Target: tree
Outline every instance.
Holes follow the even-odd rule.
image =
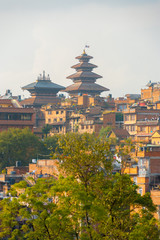
[[[18,240],[23,239],[22,236],[21,226],[20,219],[18,220],[19,211],[21,207],[21,206],[16,198],[14,198],[11,202],[10,198],[7,198],[0,201],[0,210],[1,208],[0,215],[0,239],[7,239],[12,240],[16,239]]]
[[[55,153],[55,152],[58,147],[58,136],[56,135],[52,135],[54,136],[48,136],[48,137],[44,139],[43,143],[45,147],[45,154],[48,155]]]
[[[105,127],[106,128],[103,127],[101,128],[99,133],[99,137],[103,139],[106,139],[109,133],[109,132],[113,129],[109,126]]]
[[[4,131],[0,133],[0,169],[1,171],[4,167],[9,166],[15,165],[16,160],[17,161],[21,161],[22,165],[28,165],[29,161],[33,158],[37,158],[37,154],[41,152],[43,148],[43,144],[38,137],[33,134],[30,130],[26,128],[24,129],[17,129],[11,128],[7,130],[9,131]]]
[[[50,131],[52,128],[52,126],[48,124],[46,124],[42,129],[42,133],[46,135],[44,136],[47,137],[47,136],[50,132]]]
[[[18,214],[20,217],[21,221],[24,221],[21,231],[23,234],[24,239],[31,240],[46,240],[73,239],[73,231],[74,233],[73,227],[71,223],[71,218],[69,210],[64,204],[59,204],[58,197],[59,192],[58,187],[59,182],[56,182],[53,178],[48,180],[42,179],[38,179],[35,185],[31,187],[27,187],[20,183],[13,187],[15,189],[25,188],[24,193],[19,196],[19,203],[21,206],[21,210],[20,208]]]
[[[17,238],[21,233],[25,239],[46,240],[63,240],[67,239],[86,240],[131,240],[135,239],[142,240],[150,239],[159,240],[159,233],[153,213],[156,209],[148,193],[142,196],[137,192],[137,186],[133,183],[128,175],[124,174],[112,174],[112,164],[114,152],[111,151],[111,147],[109,142],[102,141],[94,136],[87,134],[82,135],[70,133],[64,136],[60,136],[58,140],[60,150],[63,154],[56,153],[60,161],[60,166],[64,172],[64,176],[60,176],[58,180],[50,179],[39,179],[33,186],[28,188],[23,183],[15,185],[16,189],[19,187],[25,188],[25,192],[18,197],[18,202],[21,206],[18,211],[17,215],[24,221],[23,225],[17,233]],[[5,212],[5,208],[2,207],[2,212]],[[2,227],[2,233],[6,229]],[[0,222],[3,223],[0,217]]]
[[[155,224],[155,220],[152,214],[156,209],[152,202],[149,194],[142,196],[137,193],[137,186],[133,183],[128,175],[112,174],[112,165],[114,152],[111,151],[110,142],[98,139],[97,139],[92,135],[86,134],[82,135],[76,134],[69,134],[61,137],[59,140],[59,144],[63,154],[58,157],[62,160],[62,165],[66,172],[74,177],[74,179],[78,179],[77,187],[73,179],[74,187],[70,182],[70,187],[68,191],[66,190],[67,197],[70,197],[70,203],[72,215],[76,218],[76,222],[80,219],[83,221],[79,230],[82,239],[110,239],[115,240],[130,239],[131,234],[134,235],[138,226],[142,228],[141,230],[143,233],[143,224],[141,227],[140,222],[146,218],[143,210],[144,206],[149,217],[147,222],[149,238],[152,236],[151,229],[155,232],[155,239],[159,239],[159,233]],[[123,147],[123,155],[127,157],[129,148],[133,147],[129,142],[125,149]],[[137,213],[134,209],[140,210]],[[71,191],[72,196],[69,195]],[[135,222],[135,216],[137,217]],[[77,202],[78,204],[78,210],[77,207]]]

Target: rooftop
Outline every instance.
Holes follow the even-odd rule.
[[[45,71],[43,71],[43,75],[40,74],[37,79],[37,81],[27,85],[21,88],[24,90],[41,89],[54,89],[58,91],[63,90],[64,88],[64,87],[55,83],[51,82],[49,75],[46,78],[45,73]]]

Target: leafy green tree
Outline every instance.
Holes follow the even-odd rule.
[[[65,207],[68,205],[59,204],[58,193],[59,195],[58,188],[58,180],[57,182],[53,179],[47,179],[49,180],[42,179],[38,179],[35,185],[26,189],[24,193],[19,196],[19,203],[23,206],[19,211],[20,218],[25,221],[22,228],[24,237],[24,239],[31,240],[33,239],[38,240],[50,240],[69,239],[73,239],[74,232],[73,227],[71,222],[70,209]],[[24,184],[17,184],[16,189],[22,187],[24,190]]]
[[[109,141],[105,142],[95,138],[93,135],[86,134],[82,135],[76,134],[69,134],[61,137],[59,140],[59,144],[62,150],[63,154],[58,157],[62,160],[62,165],[66,172],[79,181],[76,185],[73,179],[74,186],[70,183],[69,191],[65,190],[67,197],[70,197],[71,214],[78,222],[81,221],[79,229],[81,239],[112,239],[114,240],[119,239],[121,240],[130,238],[130,234],[134,232],[138,222],[134,218],[135,213],[140,222],[144,217],[143,211],[140,210],[144,207],[152,220],[147,222],[148,229],[153,229],[155,234],[155,239],[159,239],[159,233],[155,224],[155,220],[151,212],[155,212],[155,207],[153,204],[149,194],[144,195],[143,197],[137,193],[137,186],[133,184],[133,183],[128,175],[112,175],[112,163],[114,152],[111,151],[111,147]],[[123,152],[124,156],[128,156],[128,148],[130,149],[131,146],[129,142],[126,151],[123,147]],[[139,209],[139,213],[136,213],[135,209]],[[71,191],[72,196],[68,193]],[[151,230],[149,235],[151,238]]]
[[[16,160],[17,161],[21,161],[22,165],[28,165],[29,161],[33,158],[36,158],[37,154],[42,151],[43,147],[43,144],[38,137],[33,134],[30,129],[17,129],[11,128],[7,130],[9,131],[4,131],[0,133],[0,168],[1,170],[7,166],[15,165]]]
[[[128,175],[123,175],[117,174],[111,177],[107,182],[106,185],[103,185],[103,192],[106,192],[97,198],[96,204],[101,207],[101,214],[96,220],[96,222],[99,222],[97,226],[97,230],[102,233],[105,239],[121,240],[126,239],[130,239],[131,235],[134,236],[139,225],[139,231],[143,232],[143,225],[140,225],[144,218],[146,219],[146,225],[148,225],[148,229],[153,230],[155,234],[155,238],[153,239],[158,239],[159,233],[157,227],[155,223],[156,221],[151,213],[156,210],[148,193],[143,196],[137,193],[137,186],[133,184],[133,183]],[[150,219],[145,218],[145,216],[143,208],[145,208],[146,213],[150,215]],[[152,234],[148,232],[149,239],[151,240]],[[139,239],[138,237],[134,239]]]
[[[57,152],[60,162],[60,166],[64,176],[60,176],[58,180],[50,179],[39,179],[33,186],[28,187],[23,182],[15,186],[15,189],[21,188],[25,190],[18,198],[18,210],[15,214],[12,220],[17,219],[17,215],[24,222],[20,228],[17,222],[14,226],[14,237],[19,237],[21,233],[24,239],[30,240],[32,239],[39,240],[67,240],[71,239],[82,240],[131,240],[135,239],[140,240],[152,239],[159,240],[159,231],[156,225],[156,221],[153,216],[155,208],[148,193],[142,196],[137,192],[137,186],[133,183],[128,175],[122,174],[112,175],[112,165],[114,152],[111,151],[111,147],[109,141],[102,141],[94,136],[87,134],[80,135],[71,133],[64,136],[60,136],[58,140],[59,148],[62,153]],[[3,223],[4,215],[0,219],[0,228],[4,235],[5,229]],[[1,205],[2,211],[5,214],[6,209]],[[11,212],[10,206],[7,211]],[[10,205],[12,201],[7,202]],[[10,214],[9,220],[13,214]]]
[[[58,136],[56,135],[52,135],[54,136],[48,136],[48,137],[44,139],[43,143],[45,148],[44,149],[45,152],[43,152],[47,155],[50,155],[54,153],[55,153],[56,149],[58,149]]]
[[[103,139],[106,139],[107,137],[107,136],[112,129],[110,126],[108,126],[104,128],[104,127],[101,128],[99,133],[99,137]]]
[[[42,133],[46,135],[44,136],[47,137],[50,132],[50,131],[52,128],[52,126],[48,124],[46,124],[42,129]]]
[[[7,198],[0,201],[0,210],[1,208],[0,215],[0,239],[18,240],[23,239],[22,235],[21,226],[20,217],[18,220],[19,211],[21,207],[21,206],[16,198],[14,198],[11,202],[10,198]]]

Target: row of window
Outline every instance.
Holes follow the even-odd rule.
[[[134,121],[136,119],[136,115],[130,114],[132,115],[125,115],[124,118],[125,121]]]
[[[57,118],[55,118],[54,117],[53,122],[57,122]],[[48,123],[51,123],[52,121],[52,119],[48,119]],[[62,122],[63,120],[63,118],[59,118],[59,121]]]
[[[15,113],[1,113],[0,116],[0,120],[31,120],[32,119],[32,115],[30,114]]]
[[[126,130],[132,132],[136,130],[136,129],[134,125],[132,126],[133,125],[129,126],[126,126]]]
[[[56,114],[63,114],[64,111],[56,111]],[[52,111],[48,111],[48,115],[51,115],[52,113]]]
[[[93,125],[83,125],[82,124],[81,129],[93,129]]]
[[[129,125],[131,126],[126,126],[126,130],[132,132],[136,131],[136,126],[134,125]],[[142,126],[140,127],[138,127],[138,131],[142,132],[146,132],[146,127]],[[149,128],[149,132],[153,132],[157,130],[158,129],[154,126]]]

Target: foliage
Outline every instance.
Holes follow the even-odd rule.
[[[45,148],[44,149],[44,154],[49,156],[50,155],[54,153],[55,153],[56,149],[58,149],[58,136],[56,135],[52,135],[54,136],[48,136],[48,137],[44,139],[43,143]]]
[[[14,186],[14,189],[25,188],[25,192],[20,195],[18,199],[8,200],[2,200],[1,205],[2,210],[0,216],[0,222],[1,236],[10,239],[43,240],[71,240],[75,239],[80,240],[131,240],[135,239],[140,240],[152,239],[159,240],[159,231],[156,225],[156,221],[153,216],[155,209],[149,194],[142,196],[137,192],[137,186],[133,183],[128,175],[112,174],[112,165],[114,152],[111,151],[110,143],[102,141],[93,135],[86,134],[82,135],[76,134],[67,134],[64,136],[60,136],[58,140],[59,149],[62,153],[56,153],[60,161],[60,166],[65,172],[64,176],[59,176],[58,180],[52,179],[38,179],[36,183],[31,187],[27,187],[23,182]],[[20,225],[18,219],[24,224]],[[13,210],[13,204],[17,204]],[[6,225],[12,221],[12,225]],[[6,220],[4,216],[6,212]]]
[[[7,198],[0,201],[0,209],[1,207],[0,216],[0,222],[1,220],[0,227],[0,239],[7,239],[12,240],[16,239],[19,240],[24,238],[22,238],[21,223],[19,218],[18,220],[19,212],[21,206],[16,198],[13,198],[12,202],[9,198]]]
[[[133,162],[134,157],[132,157],[132,156],[135,151],[135,146],[132,141],[131,138],[129,138],[125,140],[117,146],[117,154],[121,159],[121,173],[123,173],[124,169],[130,165],[131,161],[131,158]]]
[[[8,131],[4,131],[0,133],[0,167],[1,171],[4,167],[9,166],[14,166],[16,161],[21,161],[22,165],[28,165],[29,161],[33,158],[36,158],[37,154],[41,151],[42,147],[43,147],[41,141],[28,129],[18,129],[11,128],[13,129],[8,129]]]
[[[113,158],[113,154],[110,150],[110,145],[107,141],[105,143],[101,141],[93,135],[89,134],[83,134],[83,135],[76,133],[69,133],[64,136],[60,136],[59,139],[59,148],[63,154],[58,154],[57,152],[58,158],[62,160],[62,166],[68,174],[71,174],[77,177],[82,181],[89,181],[89,179],[96,175],[99,170],[105,168],[106,171],[109,172],[111,171]]]
[[[48,124],[46,124],[42,129],[42,133],[46,135],[44,136],[47,137],[47,136],[50,132],[50,131],[52,128],[52,126]]]
[[[105,127],[102,127],[99,133],[99,137],[103,139],[106,139],[107,137],[107,136],[112,129],[110,126],[106,126],[108,127],[103,128]]]

